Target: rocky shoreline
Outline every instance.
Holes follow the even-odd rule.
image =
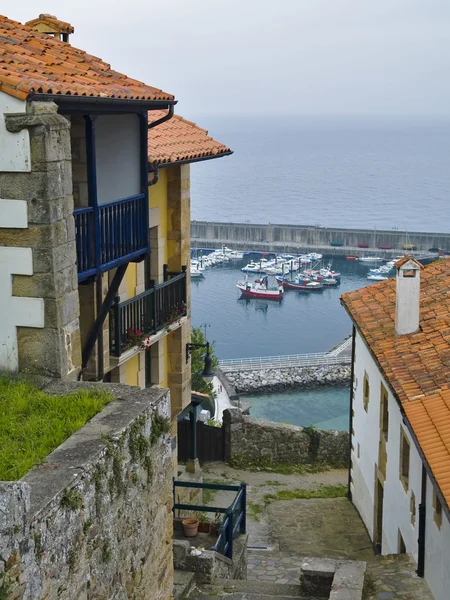
[[[265,393],[270,393],[279,392],[284,390],[309,388],[326,386],[330,387],[347,385],[350,383],[351,371],[350,365],[333,365],[329,366],[307,367],[297,367],[277,369],[270,369],[251,371],[239,371],[227,372],[225,375],[238,394]]]

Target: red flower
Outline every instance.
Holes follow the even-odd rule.
[[[129,329],[129,333],[134,333],[134,328],[132,327],[130,328]]]
[[[141,331],[139,330],[137,330],[136,334],[139,338],[141,335]]]

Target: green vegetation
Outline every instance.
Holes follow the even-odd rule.
[[[280,486],[284,485],[280,482],[275,480],[269,480],[265,482],[265,485],[272,486]]]
[[[193,348],[191,355],[191,365],[192,379],[191,386],[193,391],[208,394],[212,401],[216,396],[212,382],[206,382],[199,374],[203,371],[204,367],[205,348]],[[191,329],[191,343],[196,344],[203,344],[207,342],[200,327]],[[210,352],[213,364],[213,368],[216,369],[218,365],[218,360],[214,353],[214,342],[210,343]]]
[[[260,517],[264,510],[264,507],[256,503],[250,502],[252,501],[247,501],[247,510],[249,518],[252,518],[259,523]]]
[[[14,481],[22,477],[34,466],[42,463],[46,456],[79,429],[113,399],[111,395],[102,390],[91,389],[58,396],[51,396],[40,390],[25,378],[12,378],[5,375],[0,375],[0,446],[3,450],[0,454],[0,480]]]
[[[170,432],[171,428],[171,422],[170,418],[162,416],[159,413],[155,413],[152,418],[152,426],[150,436],[150,442],[151,446],[155,445],[161,436],[166,434]]]
[[[322,498],[335,498],[346,497],[347,493],[347,487],[343,485],[323,485],[315,489],[280,490],[276,492],[264,495],[263,499],[266,504],[272,502],[283,500],[303,499]]]
[[[330,466],[322,462],[313,462],[301,464],[286,464],[272,463],[266,456],[257,461],[249,462],[243,456],[235,455],[229,462],[230,466],[235,469],[244,470],[252,472],[256,472],[261,471],[266,472],[290,475],[297,474],[303,475],[303,474],[324,472],[330,469]]]
[[[368,600],[376,595],[378,588],[374,578],[371,573],[366,572],[363,586],[362,595],[362,600]]]
[[[65,488],[62,495],[60,502],[60,506],[68,509],[74,511],[82,507],[83,505],[81,497],[76,489],[72,488],[71,489]]]

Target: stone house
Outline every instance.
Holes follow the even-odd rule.
[[[190,338],[190,224],[190,163],[227,155],[232,152],[194,124],[174,114],[174,96],[113,71],[108,64],[67,43],[74,27],[49,15],[41,15],[24,26],[1,16],[0,140],[0,272],[7,283],[0,292],[0,299],[8,311],[8,319],[0,320],[0,368],[12,371],[31,370],[54,377],[125,383],[142,387],[157,385],[170,388],[173,418],[190,403],[190,361],[186,361],[186,346]]]
[[[424,268],[412,257],[405,257],[396,263],[397,278],[342,295],[342,303],[353,321],[353,352],[351,420],[351,459],[349,475],[349,493],[365,524],[373,542],[382,554],[410,552],[417,562],[417,573],[425,578],[436,600],[447,600],[450,583],[450,526],[449,521],[450,485],[450,260],[441,260]]]

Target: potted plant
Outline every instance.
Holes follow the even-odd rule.
[[[183,520],[182,521],[182,526],[184,534],[187,537],[196,537],[198,533],[199,521],[196,519],[185,519]]]

